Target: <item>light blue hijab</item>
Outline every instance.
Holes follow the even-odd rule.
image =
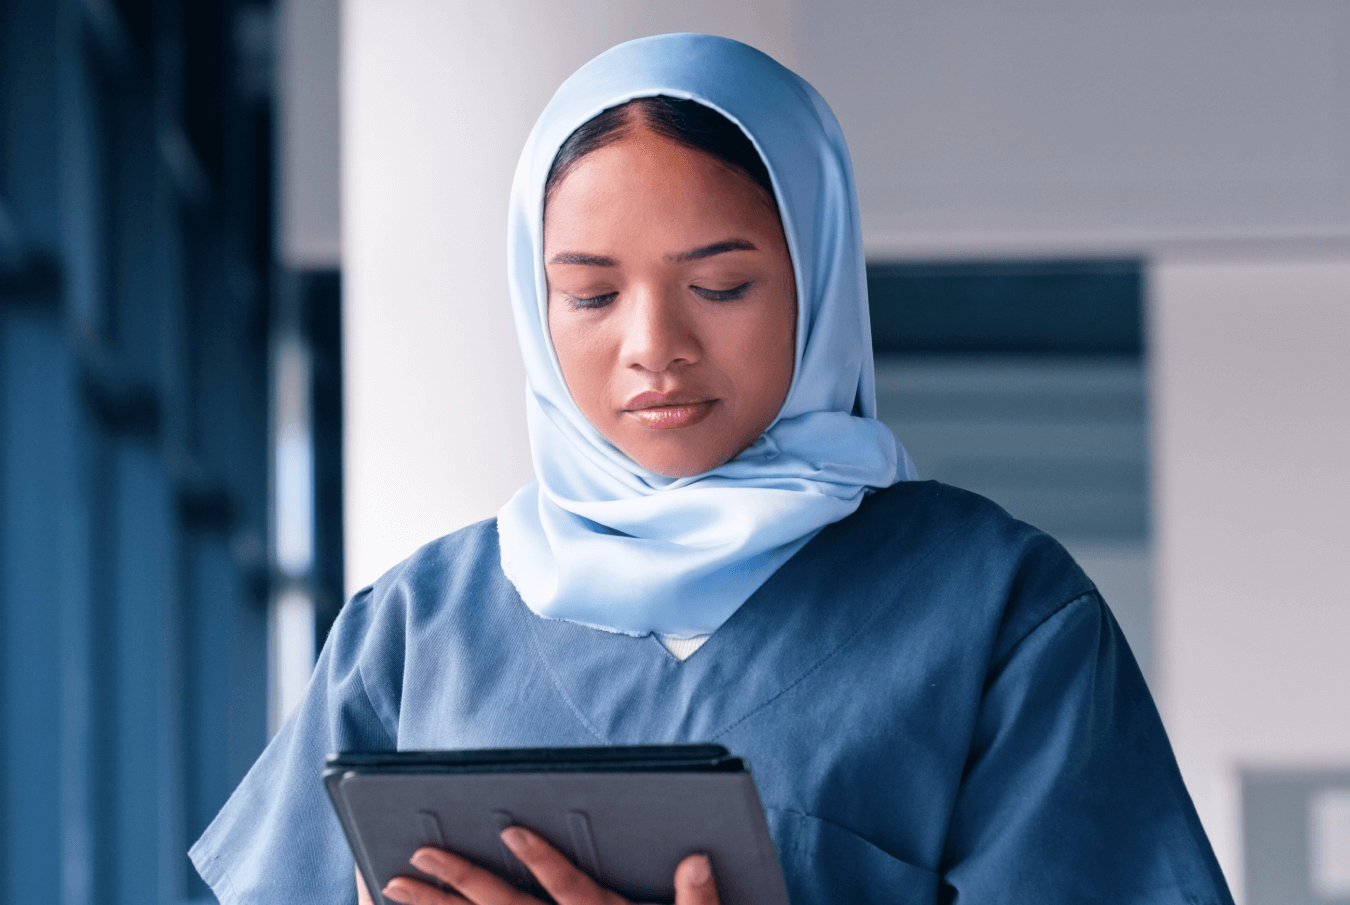
[[[825,526],[853,514],[869,490],[916,477],[910,458],[888,428],[876,419],[874,375],[861,233],[852,168],[843,135],[829,107],[809,84],[760,51],[730,39],[696,34],[671,34],[635,40],[612,48],[583,66],[561,86],[535,125],[515,173],[508,221],[508,275],[513,309],[527,374],[527,416],[536,481],[521,488],[499,513],[501,565],[528,607],[539,615],[632,635],[655,633],[683,638],[712,633],[775,571]],[[620,451],[586,420],[568,392],[547,329],[547,285],[543,263],[542,218],[545,181],[557,150],[575,129],[606,109],[639,97],[659,95],[698,101],[738,124],[752,140],[771,173],[796,278],[798,306],[794,376],[782,409],[765,433],[738,457],[708,472],[683,479],[652,474]]]

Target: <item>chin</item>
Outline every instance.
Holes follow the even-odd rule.
[[[712,451],[704,450],[693,451],[685,450],[623,450],[630,458],[649,471],[667,478],[683,478],[695,476],[712,470],[733,458],[739,451],[716,450]]]
[[[672,479],[690,477],[707,472],[718,466],[721,462],[710,465],[679,463],[672,463],[656,462],[648,463],[636,460],[641,465],[648,470],[658,475]]]

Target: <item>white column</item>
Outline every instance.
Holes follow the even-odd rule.
[[[712,0],[663,5],[611,0],[559,4],[542,0],[465,3],[442,0],[348,0],[344,6],[343,173],[344,352],[346,364],[346,553],[348,593],[355,591],[430,539],[493,514],[532,475],[523,416],[524,379],[509,309],[505,279],[505,216],[512,173],[527,132],[559,83],[586,60],[620,40],[669,31],[713,31],[751,42],[792,65],[792,44],[786,0],[728,3]]]
[[[1244,767],[1345,764],[1350,756],[1350,515],[1350,258],[1163,258],[1152,270],[1150,347],[1155,449],[1155,526],[1158,671],[1164,714],[1186,780],[1231,884],[1241,884],[1239,770]]]

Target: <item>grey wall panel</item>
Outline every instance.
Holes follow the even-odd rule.
[[[1179,239],[1257,236],[1350,236],[1350,73],[1344,49],[1350,42],[1350,6],[1323,0],[1101,4],[1040,0],[1009,5],[986,0],[949,4],[871,0],[830,4],[799,0],[795,5],[801,69],[834,107],[848,136],[858,173],[864,224],[872,252],[967,253],[1004,246],[1070,249],[1092,245],[1147,251]]]

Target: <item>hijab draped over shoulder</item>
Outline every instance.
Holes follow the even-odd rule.
[[[727,38],[673,33],[616,45],[585,65],[560,87],[531,132],[515,174],[508,219],[508,276],[514,315],[527,373],[527,419],[536,480],[520,489],[498,514],[502,568],[529,608],[539,615],[623,633],[692,637],[713,632],[775,571],[825,526],[853,514],[868,491],[915,477],[912,462],[888,428],[876,419],[874,373],[859,214],[849,153],[836,119],[812,86],[758,50]],[[569,393],[549,336],[542,233],[545,182],[557,150],[576,128],[610,107],[654,94],[697,101],[724,115],[748,135],[769,169],[798,286],[795,372],[782,409],[762,436],[734,459],[697,476],[670,479],[650,472],[625,455],[588,422]]]

